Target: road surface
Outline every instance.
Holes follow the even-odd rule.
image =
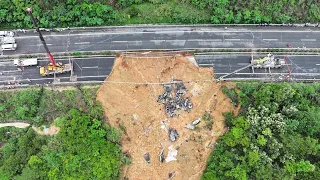
[[[239,79],[245,78],[246,79],[270,79],[276,81],[280,81],[288,75],[290,70],[290,77],[292,80],[303,79],[316,79],[320,80],[320,56],[312,55],[292,55],[288,56],[285,56],[289,65],[278,69],[270,69],[270,73],[268,69],[254,69],[254,74],[251,68],[248,68],[226,78]],[[215,78],[219,78],[221,76],[232,72],[243,67],[247,66],[250,62],[251,58],[251,54],[209,54],[205,55],[196,55],[195,57],[199,66],[206,67],[213,67],[215,76]],[[262,54],[260,55],[255,55],[254,58],[264,57],[266,55]],[[275,55],[275,58],[284,58],[284,55]]]
[[[91,57],[89,58],[75,58],[70,60],[73,62],[74,77],[73,80],[78,82],[87,81],[103,81],[110,73],[112,69],[114,62],[114,57]],[[0,86],[8,85],[8,81],[13,81],[15,80],[20,82],[25,85],[28,84],[33,85],[37,84],[41,85],[46,84],[51,84],[55,78],[53,76],[41,77],[39,73],[39,68],[36,66],[24,67],[23,71],[19,71],[18,68],[13,65],[13,61],[9,61],[7,62],[0,62],[0,79]],[[71,81],[70,77],[71,73],[67,73],[65,74],[60,74],[56,76],[56,80],[63,82],[69,82]],[[50,62],[47,60],[38,60],[38,66],[42,66],[47,64]],[[56,62],[69,63],[69,59],[58,59],[57,57]]]
[[[150,28],[146,27],[134,28],[106,28],[69,30],[65,30],[61,32],[42,32],[51,52],[55,53],[60,52],[91,51],[102,51],[113,50],[117,51],[132,50],[169,50],[176,49],[183,50],[190,49],[235,48],[286,48],[288,43],[294,48],[320,48],[320,28],[277,27],[244,27],[238,26],[236,27],[230,27],[226,29],[222,27],[176,27]],[[16,39],[18,47],[15,51],[4,51],[4,55],[30,54],[37,53],[46,53],[40,41],[37,33],[31,32],[18,32]]]

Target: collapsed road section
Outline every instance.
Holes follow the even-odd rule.
[[[136,53],[124,54],[116,58],[112,71],[97,93],[97,99],[101,102],[109,121],[111,125],[119,128],[122,132],[122,150],[131,157],[132,163],[123,168],[123,175],[129,179],[166,179],[170,177],[179,180],[189,179],[193,180],[200,179],[202,172],[205,168],[207,160],[217,139],[225,132],[223,112],[230,111],[238,112],[221,90],[221,85],[233,86],[225,82],[215,83],[212,68],[199,68],[194,63],[194,56],[187,54],[179,54],[142,52]],[[209,114],[212,118],[202,121],[205,114]],[[206,128],[206,121],[210,121],[211,128]],[[166,107],[171,106],[167,112]]]

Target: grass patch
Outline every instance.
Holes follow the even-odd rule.
[[[124,24],[145,24],[166,23],[181,23],[185,24],[208,23],[210,20],[210,16],[207,15],[211,12],[207,10],[201,10],[188,3],[181,3],[175,0],[164,2],[161,4],[144,3],[139,5],[133,5],[128,7],[124,9],[120,12],[124,22]]]

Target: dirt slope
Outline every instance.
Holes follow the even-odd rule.
[[[200,178],[206,165],[206,161],[212,150],[212,146],[219,136],[225,132],[224,123],[222,112],[229,111],[235,111],[233,107],[220,89],[221,83],[217,84],[213,81],[213,70],[210,68],[200,68],[196,66],[188,60],[194,58],[191,56],[187,57],[179,54],[173,57],[163,57],[154,54],[147,57],[127,57],[121,56],[116,59],[113,71],[104,84],[102,85],[97,94],[97,100],[101,101],[111,125],[121,127],[123,134],[123,151],[128,153],[132,158],[132,164],[123,168],[123,175],[131,180],[155,179],[164,180],[168,179],[168,173],[176,172],[173,179],[182,180],[190,179],[191,180]],[[157,103],[157,99],[164,91],[163,85],[157,84],[150,84],[146,85],[127,83],[114,83],[119,81],[124,82],[168,82],[174,79],[183,80],[188,91],[186,96],[190,98],[194,108],[189,112],[183,112],[177,117],[171,118],[166,114],[162,104]],[[213,130],[209,131],[205,126],[205,122],[201,121],[198,128],[194,130],[190,130],[185,128],[186,123],[190,123],[201,116],[208,111],[214,119]],[[164,148],[164,156],[166,157],[168,153],[168,148],[171,144],[178,152],[176,161],[160,163],[158,154],[161,150],[161,143]],[[167,128],[176,128],[180,136],[177,141],[173,142],[169,141]],[[150,164],[146,163],[143,155],[148,152],[150,154],[151,160]],[[161,127],[161,121],[165,121],[166,127]]]

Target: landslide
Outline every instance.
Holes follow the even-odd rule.
[[[122,150],[132,158],[132,163],[123,167],[123,176],[132,180],[155,179],[163,180],[168,178],[168,173],[176,173],[173,179],[180,180],[188,179],[193,180],[200,179],[202,173],[205,169],[207,160],[217,140],[226,130],[222,113],[232,111],[236,113],[238,109],[231,105],[230,100],[222,93],[221,88],[222,84],[214,81],[212,68],[200,68],[195,65],[193,56],[184,54],[167,55],[150,53],[146,58],[143,54],[121,56],[116,58],[112,72],[98,91],[97,96],[97,100],[101,102],[103,107],[111,125],[118,127],[122,132]],[[190,98],[194,108],[189,113],[181,111],[179,116],[175,116],[171,118],[166,114],[163,105],[157,102],[157,97],[164,92],[164,88],[162,84],[155,84],[163,82],[169,82],[173,79],[182,80],[188,91],[186,96]],[[168,147],[172,145],[173,148],[178,150],[177,161],[166,162],[160,163],[158,154],[164,146],[164,156],[166,157],[168,153]],[[202,117],[206,113],[210,114],[213,122],[212,131],[208,126],[206,121],[202,120],[195,130],[190,130],[185,128],[186,124]],[[168,127],[176,129],[180,136],[175,142],[171,142],[168,137]],[[150,165],[145,161],[144,156],[145,153],[149,153],[151,160]],[[161,127],[163,120],[165,127]],[[233,84],[225,84],[230,87]],[[140,84],[143,82],[148,82],[150,83]]]

